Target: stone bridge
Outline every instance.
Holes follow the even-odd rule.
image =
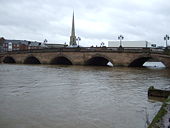
[[[152,51],[152,49],[146,48],[126,48],[122,49],[116,48],[60,48],[56,49],[43,49],[27,51],[17,51],[9,52],[1,54],[1,59],[0,59],[2,63],[8,63],[29,64],[43,64],[74,65],[89,65],[106,66],[109,62],[113,64],[113,66],[117,66],[136,67],[141,67],[147,61],[151,59],[156,61],[161,62],[167,67],[170,68],[170,55],[166,55],[161,51]]]

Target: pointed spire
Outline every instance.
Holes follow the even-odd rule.
[[[75,36],[75,32],[74,19],[74,10],[73,12],[72,25],[72,27],[71,36]]]
[[[70,45],[76,45],[76,40],[75,31],[74,18],[74,12],[73,10],[73,13],[72,26],[70,39]]]

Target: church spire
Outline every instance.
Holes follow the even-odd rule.
[[[74,10],[73,12],[72,25],[71,33],[70,40],[70,45],[76,45],[76,40],[75,31],[74,18]]]
[[[75,32],[74,19],[74,10],[73,12],[72,25],[72,27],[71,36],[75,36]]]

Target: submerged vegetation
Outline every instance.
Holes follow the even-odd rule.
[[[148,128],[161,128],[161,127],[163,123],[163,118],[167,113],[168,112],[167,107],[170,103],[170,95],[168,98],[164,100],[163,104],[160,109],[159,111],[154,118]],[[165,92],[167,94],[168,91],[167,91],[156,89],[152,86],[148,89],[148,97],[150,93],[154,94],[151,96],[158,96],[161,97],[159,96],[165,97]],[[156,90],[156,94],[155,92]]]
[[[167,112],[166,108],[167,106],[167,102],[164,102],[162,106],[157,114],[152,121],[148,128],[160,128],[160,123],[162,119]],[[170,100],[170,99],[169,98],[169,100]]]

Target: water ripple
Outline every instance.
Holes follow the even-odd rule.
[[[0,103],[1,101],[0,110],[0,123],[3,128],[7,128],[6,124],[10,127],[16,128],[21,127],[39,127],[43,128],[48,127],[54,128],[58,127],[73,128],[77,127],[86,128],[92,128],[96,127],[101,128],[107,127],[108,128],[143,128],[145,124],[146,110],[149,115],[150,121],[159,108],[161,103],[148,99],[147,92],[148,87],[153,85],[158,88],[170,89],[169,82],[170,84],[170,75],[169,70],[161,69],[131,68],[117,68],[99,67],[77,66],[54,66],[46,65],[42,66],[24,65],[2,65],[0,67]]]

